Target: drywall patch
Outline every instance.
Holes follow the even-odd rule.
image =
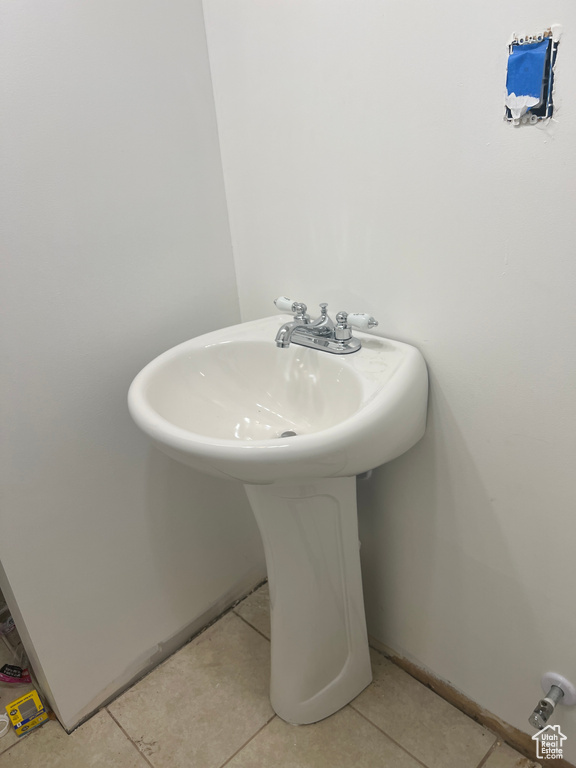
[[[505,119],[514,124],[534,124],[551,118],[554,110],[553,98],[554,80],[554,71],[561,32],[561,25],[553,25],[546,30],[535,35],[514,34],[508,44],[509,51],[507,73],[505,107],[506,105]]]

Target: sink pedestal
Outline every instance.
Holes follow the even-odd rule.
[[[286,721],[297,724],[312,723],[327,717],[343,707],[362,691],[372,680],[363,598],[359,552],[355,476],[259,485],[244,485],[263,539],[269,580],[271,612],[271,703],[277,714]]]

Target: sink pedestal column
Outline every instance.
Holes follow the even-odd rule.
[[[271,612],[271,702],[277,714],[289,723],[306,724],[326,718],[344,706],[362,691],[372,680],[361,580],[356,499],[356,477],[323,479],[264,485],[245,485],[263,539],[269,580]]]

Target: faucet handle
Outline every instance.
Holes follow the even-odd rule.
[[[334,337],[340,341],[349,341],[352,337],[352,333],[351,328],[362,330],[367,330],[377,326],[378,322],[373,317],[363,313],[348,313],[341,311],[336,316],[337,325],[334,330]]]
[[[300,320],[305,324],[309,324],[311,318],[307,314],[307,305],[300,302],[292,302],[292,300],[284,296],[282,296],[277,298],[274,302],[277,308],[283,311],[294,312],[294,320]]]
[[[294,311],[293,306],[294,302],[290,299],[284,296],[279,296],[274,302],[275,306],[280,310],[290,312]]]
[[[347,323],[358,330],[367,330],[376,327],[379,323],[371,316],[365,313],[349,313],[347,316]]]

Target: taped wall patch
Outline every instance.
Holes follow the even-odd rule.
[[[555,26],[535,36],[515,35],[509,45],[509,51],[506,86],[506,112],[505,119],[515,124],[524,123],[533,123],[550,118],[553,112],[553,91],[554,71],[560,34],[559,25]]]

